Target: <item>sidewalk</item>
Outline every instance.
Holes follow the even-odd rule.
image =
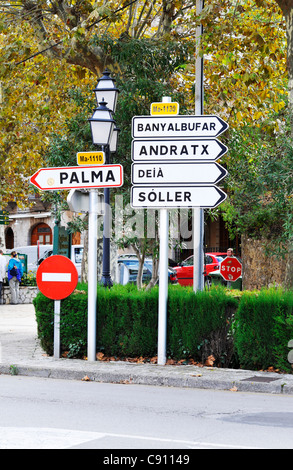
[[[120,361],[114,362],[104,362],[100,361],[90,362],[82,360],[47,357],[38,342],[34,308],[32,304],[23,304],[19,305],[0,305],[0,374],[12,374],[11,366],[18,375],[62,379],[83,380],[86,376],[92,381],[113,383],[136,384],[141,384],[159,386],[186,387],[203,389],[226,390],[237,392],[256,392],[282,394],[293,394],[293,374],[280,374],[268,372],[258,372],[245,370],[221,369],[188,365],[169,365],[161,366],[154,364],[139,364]]]

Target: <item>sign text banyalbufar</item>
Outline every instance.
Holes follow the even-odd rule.
[[[168,138],[215,137],[221,134],[228,128],[228,124],[217,116],[210,115],[196,116],[181,115],[179,116],[143,116],[133,117],[132,122],[132,138]]]
[[[30,182],[41,190],[71,189],[74,188],[94,188],[115,187],[119,187],[123,185],[123,167],[120,165],[106,165],[102,166],[92,166],[52,168],[44,168],[40,169],[30,178]]]

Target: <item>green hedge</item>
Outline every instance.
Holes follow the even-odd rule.
[[[268,289],[256,292],[247,291],[235,293],[221,287],[215,287],[207,291],[195,293],[189,288],[178,286],[170,286],[168,296],[167,356],[176,360],[192,358],[196,361],[204,362],[208,356],[213,355],[215,359],[215,365],[226,367],[240,367],[252,370],[265,369],[272,367],[288,372],[292,372],[292,368],[288,361],[288,341],[293,338],[293,292],[279,289]],[[116,285],[109,289],[98,286],[97,291],[97,351],[102,351],[106,356],[123,357],[151,357],[157,355],[158,287],[149,291],[137,290],[136,286],[130,285],[124,286]],[[83,285],[69,297],[61,301],[61,351],[69,351],[69,357],[81,357],[87,353],[87,286]],[[39,336],[43,348],[49,354],[53,354],[54,301],[45,298],[40,292],[34,300]]]
[[[178,359],[186,357],[191,357],[202,362],[204,362],[209,355],[213,355],[219,365],[228,366],[234,355],[232,332],[232,319],[238,305],[238,301],[235,297],[226,294],[226,290],[222,288],[217,288],[206,291],[194,293],[191,289],[177,287],[179,288],[169,290],[168,301],[168,334],[170,353],[171,357]]]
[[[288,372],[292,371],[291,366],[287,359],[289,350],[287,345],[290,339],[293,339],[293,292],[273,288],[271,289],[265,289],[258,292],[243,292],[235,318],[234,344],[238,354],[241,367],[254,370],[272,367]]]
[[[231,317],[237,306],[237,301],[232,297],[226,295],[224,289],[212,289],[208,292],[201,292],[196,294],[190,289],[179,286],[170,286],[168,300],[168,337],[167,352],[169,357],[179,359],[192,357],[193,359],[202,361],[206,357],[213,354],[217,362],[226,365],[227,359],[227,349],[231,350],[231,336],[227,333],[231,328]],[[110,289],[97,286],[97,351],[103,351],[107,356],[130,357],[142,356],[149,357],[157,355],[158,292],[157,287],[149,291],[137,290],[136,286],[129,285],[125,286],[115,285]],[[87,318],[87,286],[79,286],[78,290],[66,299],[61,301],[61,351],[69,351],[69,356],[81,356],[86,354]],[[38,329],[38,333],[43,349],[49,354],[53,354],[54,302],[39,293],[34,300]]]

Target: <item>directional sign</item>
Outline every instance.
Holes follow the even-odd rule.
[[[132,184],[148,184],[152,185],[163,184],[212,184],[217,183],[227,175],[227,171],[222,166],[217,163],[201,163],[197,162],[193,163],[186,162],[184,163],[180,162],[164,163],[136,163],[132,164]]]
[[[90,196],[89,192],[83,192],[77,189],[71,189],[67,197],[67,202],[69,207],[72,212],[84,213],[89,212],[89,196]],[[104,215],[105,211],[104,202],[104,195],[102,192],[98,192],[97,197],[97,204],[95,208],[94,208],[97,215]]]
[[[168,138],[215,137],[221,134],[228,128],[228,124],[221,119],[220,117],[211,115],[195,115],[180,115],[176,116],[138,116],[132,118],[132,138]]]
[[[76,287],[78,280],[78,272],[73,262],[67,257],[60,255],[53,255],[53,256],[46,258],[39,266],[36,277],[37,284],[41,292],[47,297],[54,300],[60,300],[69,296]]]
[[[162,186],[133,186],[131,194],[131,204],[133,208],[150,208],[159,209],[164,208],[191,207],[214,208],[226,199],[226,194],[215,186],[170,186],[166,187]]]
[[[30,178],[30,182],[41,190],[57,190],[77,188],[95,188],[118,187],[123,185],[123,167],[120,165],[105,165],[103,166],[88,166],[74,167],[52,168],[41,168]]]
[[[8,225],[9,223],[9,212],[7,211],[1,210],[0,213],[0,225]]]
[[[221,157],[227,152],[228,148],[217,139],[194,139],[190,140],[186,139],[168,140],[163,140],[132,140],[132,157],[133,161],[166,160],[195,160],[215,161]]]

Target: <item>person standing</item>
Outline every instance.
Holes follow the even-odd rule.
[[[6,273],[6,260],[4,255],[2,249],[0,249],[0,303],[3,303],[2,298],[2,289],[3,283],[5,279]]]
[[[234,257],[234,253],[233,248],[228,248],[227,251],[227,257]]]
[[[11,258],[8,265],[8,279],[10,288],[11,296],[11,304],[17,304],[19,299],[19,286],[23,274],[23,270],[21,262],[18,260],[16,251],[12,251],[11,254]]]

